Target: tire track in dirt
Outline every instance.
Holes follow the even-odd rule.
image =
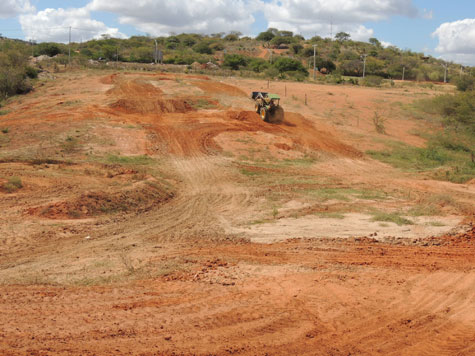
[[[233,183],[236,179],[232,170],[229,169],[227,161],[216,156],[201,156],[189,158],[174,157],[168,164],[181,182],[178,186],[176,197],[168,203],[163,205],[157,210],[137,217],[120,228],[135,235],[145,235],[163,242],[177,242],[198,237],[202,238],[219,239],[225,238],[225,232],[223,226],[243,213],[249,214],[248,209],[252,210],[253,193],[247,188],[237,186]]]

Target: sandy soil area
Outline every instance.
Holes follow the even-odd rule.
[[[390,141],[422,147],[426,142],[417,132],[427,130],[425,122],[408,117],[401,107],[417,98],[451,89],[398,86],[380,89],[281,82],[271,82],[269,90],[281,95],[286,118],[279,124],[264,123],[254,111],[248,92],[267,88],[267,81],[232,78],[225,79],[166,73],[79,71],[60,73],[55,80],[43,81],[31,94],[10,99],[0,120],[0,151],[0,355],[475,355],[475,240],[474,217],[475,185],[436,181],[423,174],[399,170],[368,158],[364,151],[383,148]],[[377,134],[371,121],[375,111],[386,118],[387,135]]]

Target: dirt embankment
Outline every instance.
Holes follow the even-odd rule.
[[[173,198],[173,193],[164,191],[165,190],[152,180],[146,180],[148,181],[136,183],[132,188],[116,192],[90,192],[68,200],[26,209],[28,214],[51,219],[79,219],[120,212],[127,213],[137,213],[144,212],[157,207],[163,204],[167,201]]]
[[[136,114],[154,114],[158,115],[164,113],[185,113],[194,109],[186,99],[174,98],[167,98],[163,97],[163,91],[149,83],[137,79],[135,80],[116,80],[113,88],[108,91],[108,94],[119,99],[110,105],[110,107],[123,113]]]

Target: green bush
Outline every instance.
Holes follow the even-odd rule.
[[[205,54],[212,54],[213,52],[213,51],[208,42],[203,41],[193,46],[193,50],[198,53]]]
[[[27,74],[27,61],[28,57],[27,53],[19,49],[15,49],[8,46],[2,46],[0,43],[0,100],[16,94],[26,93],[30,91],[32,87]]]
[[[23,186],[23,184],[20,178],[18,177],[12,177],[6,182],[8,183],[4,183],[3,187],[7,192],[11,193],[16,191],[22,188]]]
[[[462,91],[475,90],[475,78],[471,76],[467,75],[463,75],[455,81],[457,89],[460,91]]]
[[[285,57],[278,57],[273,64],[273,65],[280,73],[289,72],[293,72],[297,71],[303,73],[304,75],[308,75],[308,71],[307,70],[300,61],[291,58]]]
[[[35,68],[30,66],[26,66],[25,70],[26,76],[32,79],[34,79],[38,77],[38,70]]]
[[[231,54],[229,55],[225,55],[223,63],[223,66],[231,69],[236,70],[240,69],[240,67],[243,67],[247,65],[248,59],[248,58],[238,54]]]
[[[382,77],[373,75],[369,75],[364,77],[362,81],[362,85],[370,87],[380,87],[382,83],[383,79]]]
[[[255,72],[260,73],[264,71],[270,67],[270,63],[267,61],[261,58],[251,58],[248,64],[248,68]]]

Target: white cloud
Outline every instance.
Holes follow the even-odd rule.
[[[0,5],[0,18],[4,18],[13,17],[21,13],[25,13],[34,11],[36,9],[31,4],[29,0],[1,0]]]
[[[475,19],[465,19],[461,20],[442,24],[433,32],[432,36],[438,38],[439,42],[435,50],[444,58],[448,60],[453,60],[461,63],[475,65]]]
[[[102,22],[92,19],[88,7],[83,8],[63,9],[62,8],[54,9],[49,8],[33,14],[19,15],[19,21],[27,40],[45,41],[68,42],[69,32],[69,27],[72,27],[72,42],[78,42],[100,37],[103,34],[107,34],[113,37],[127,37],[117,29],[108,27]]]
[[[393,46],[395,45],[390,42],[385,41],[381,41],[380,40],[382,47],[386,48],[391,47],[395,47]]]
[[[142,0],[131,5],[130,0],[94,0],[87,6],[94,11],[107,11],[119,15],[119,23],[131,25],[142,31],[156,36],[161,35],[168,35],[171,31],[176,33],[189,32],[207,33],[226,32],[233,30],[249,33],[251,26],[255,20],[252,13],[258,9],[259,0],[216,0],[211,2],[207,0],[196,0],[192,1],[186,0]]]
[[[412,5],[412,0],[316,0],[312,1],[302,0],[274,0],[270,3],[264,4],[265,9],[264,13],[269,23],[269,27],[291,30],[306,36],[312,36],[315,34],[325,37],[329,37],[330,33],[330,23],[333,23],[333,34],[342,31],[350,33],[353,39],[360,40],[366,40],[373,35],[373,30],[363,26],[362,23],[370,21],[381,21],[393,15],[416,16],[418,12],[416,8]]]

